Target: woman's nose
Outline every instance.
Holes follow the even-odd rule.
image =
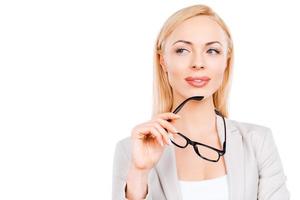
[[[203,57],[200,55],[195,55],[193,59],[192,66],[193,70],[195,68],[199,69],[200,68],[204,68],[205,64]]]
[[[204,66],[202,64],[201,66],[197,65],[193,65],[192,67],[193,69],[197,69],[204,68]]]

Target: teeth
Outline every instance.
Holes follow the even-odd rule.
[[[199,83],[203,81],[201,80],[194,80],[195,82],[199,82]]]

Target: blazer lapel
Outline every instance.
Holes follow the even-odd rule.
[[[226,118],[225,117],[227,128],[228,126],[227,137],[226,152],[224,156],[225,163],[227,170],[227,175],[229,194],[229,199],[232,200],[239,200],[244,199],[243,195],[244,195],[244,154],[242,141],[242,137],[238,130],[233,123]],[[222,120],[221,116],[220,118],[220,122]],[[224,132],[223,130],[222,133]]]
[[[227,138],[226,151],[224,158],[227,172],[229,193],[229,200],[238,200],[243,199],[244,190],[244,160],[243,153],[242,138],[234,124],[229,120],[225,117]],[[156,170],[161,183],[162,188],[165,194],[167,200],[182,200],[182,197],[180,185],[178,181],[177,172],[175,152],[175,145],[171,145],[166,147],[159,161],[156,165]],[[218,133],[221,143],[223,143],[224,139],[224,128],[222,116],[216,115],[216,122]]]
[[[156,168],[161,184],[163,190],[167,200],[182,200],[181,192],[179,183],[178,182],[177,171],[175,154],[174,145],[170,145],[166,147],[159,161],[156,165]]]

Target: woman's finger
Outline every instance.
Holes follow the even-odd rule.
[[[162,127],[161,126],[158,122],[155,122],[154,125],[162,135],[162,137],[163,137],[166,144],[170,144],[169,136],[167,135],[169,135],[167,131]]]
[[[151,134],[152,132],[153,136],[154,134],[159,144],[162,146],[164,145],[163,138],[161,137],[163,137],[159,131],[154,127],[153,126],[149,129],[151,129]]]
[[[162,126],[170,132],[174,133],[174,134],[178,132],[174,125],[167,121],[162,119],[157,119],[158,123],[160,123],[161,127]]]
[[[180,115],[175,114],[171,112],[166,112],[168,113],[162,113],[158,114],[156,118],[161,118],[166,120],[169,119],[176,119],[180,118]]]

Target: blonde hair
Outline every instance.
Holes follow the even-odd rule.
[[[213,95],[213,101],[216,108],[224,117],[228,117],[228,96],[231,83],[232,70],[233,62],[233,45],[230,32],[228,28],[221,18],[209,7],[205,5],[198,4],[181,9],[176,12],[167,19],[160,31],[157,38],[154,49],[154,65],[153,90],[153,104],[152,117],[160,113],[165,112],[171,112],[173,101],[173,92],[171,87],[168,81],[167,73],[164,72],[160,64],[159,60],[164,48],[164,44],[165,40],[173,31],[179,24],[188,19],[200,15],[204,16],[208,16],[219,24],[224,31],[227,35],[228,45],[228,49],[227,66],[224,75],[223,81],[220,87]]]

